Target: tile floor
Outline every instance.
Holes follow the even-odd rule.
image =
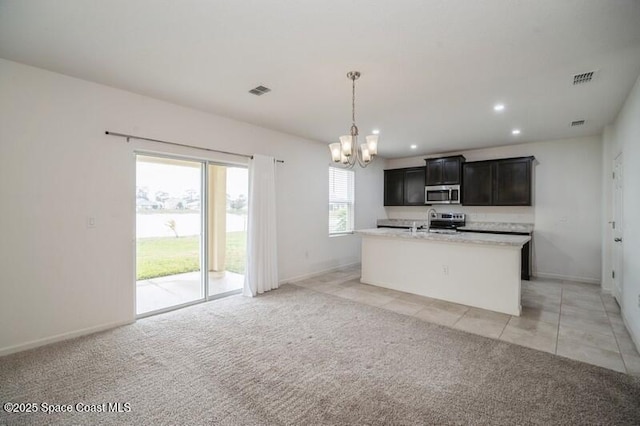
[[[612,296],[600,293],[600,287],[592,284],[538,279],[522,282],[522,315],[518,317],[470,307],[360,283],[360,266],[343,269],[293,283],[300,286],[418,318],[427,321],[574,359],[632,375],[640,376],[640,357],[623,323],[618,304]]]

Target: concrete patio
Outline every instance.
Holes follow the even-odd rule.
[[[145,280],[137,281],[136,286],[137,290],[136,301],[138,315],[198,300],[203,298],[203,289],[200,282],[201,272],[190,272]],[[226,271],[221,277],[219,272],[209,272],[209,296],[215,296],[242,289],[244,281],[244,275]]]

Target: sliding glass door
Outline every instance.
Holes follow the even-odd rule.
[[[204,299],[204,283],[202,271],[202,257],[203,217],[202,213],[203,163],[170,158],[137,155],[136,167],[136,227],[137,247],[136,266],[137,314],[142,315],[151,312],[160,311]]]
[[[248,193],[248,170],[243,167],[208,163],[204,161],[196,161],[139,154],[136,159],[136,302],[138,316],[161,312],[208,299],[220,297],[239,292],[243,286],[245,265]]]
[[[248,172],[246,168],[215,164],[210,164],[208,170],[208,264],[209,268],[208,283],[208,295],[211,297],[223,295],[242,289],[244,281],[246,248],[247,213],[248,195]]]

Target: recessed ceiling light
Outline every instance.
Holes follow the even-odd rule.
[[[503,111],[505,109],[505,105],[503,104],[497,104],[493,106],[494,110],[494,111],[499,112]]]
[[[375,130],[372,130],[372,134],[376,135],[380,133],[381,132],[377,129],[373,129]]]
[[[417,147],[417,145],[413,144],[409,147],[412,149],[416,149]]]
[[[512,132],[513,135],[518,135],[522,132],[518,129],[513,129]]]

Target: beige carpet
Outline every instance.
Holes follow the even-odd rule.
[[[0,358],[0,401],[67,404],[130,403],[130,413],[100,414],[8,414],[0,410],[0,425],[51,424],[481,424],[640,424],[640,379],[530,349],[426,323],[416,319],[290,285],[254,299],[237,296],[138,321],[135,325]],[[271,318],[266,326],[260,318]]]

